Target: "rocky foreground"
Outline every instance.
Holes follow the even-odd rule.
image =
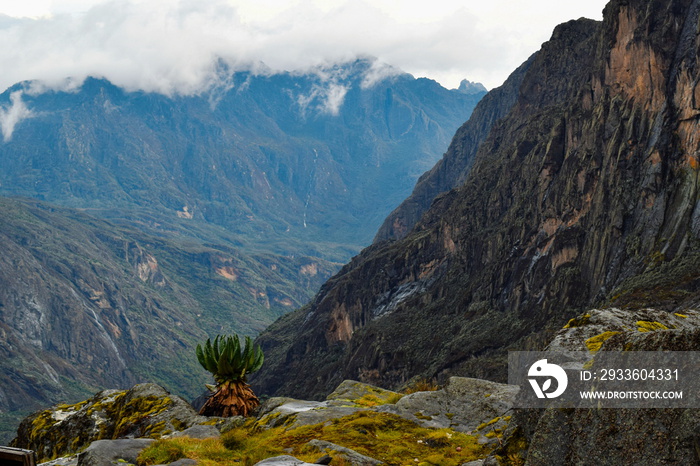
[[[519,387],[472,378],[452,377],[443,388],[402,394],[347,379],[322,401],[310,401],[281,397],[266,399],[251,419],[200,417],[189,403],[154,384],[140,384],[127,391],[105,390],[76,405],[58,405],[30,416],[22,422],[12,446],[34,450],[46,465],[106,466],[119,463],[160,464],[258,464],[272,466],[293,466],[307,464],[355,465],[407,464],[428,465],[521,465],[602,464],[637,464],[643,457],[645,464],[697,464],[700,459],[700,412],[696,409],[559,409],[533,410],[513,409]],[[592,310],[570,321],[555,337],[547,349],[555,351],[588,351],[593,360],[602,351],[697,351],[700,346],[700,312],[691,310],[677,313],[648,309],[634,311],[607,309]]]

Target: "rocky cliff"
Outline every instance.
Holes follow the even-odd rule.
[[[700,213],[697,209],[699,153],[698,126],[698,18],[700,2],[693,0],[653,1],[613,0],[606,6],[603,23],[583,19],[560,25],[525,70],[516,100],[508,114],[494,125],[476,153],[473,167],[462,185],[436,198],[418,224],[400,241],[378,243],[364,251],[327,283],[308,306],[276,322],[259,339],[272,362],[254,379],[259,389],[272,393],[321,395],[346,377],[395,388],[416,375],[441,379],[453,373],[501,380],[505,379],[505,350],[542,348],[553,332],[581,309],[594,303],[611,302],[624,307],[654,306],[671,311],[698,303]]]

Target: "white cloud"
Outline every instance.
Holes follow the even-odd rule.
[[[10,103],[9,107],[4,105],[0,107],[0,128],[5,142],[11,140],[12,135],[16,126],[21,120],[32,117],[33,113],[28,109],[22,99],[23,90],[12,92],[10,96]]]
[[[598,16],[606,0],[579,0],[564,2],[557,0],[493,0],[486,2],[467,0],[434,0],[430,2],[405,0],[173,0],[35,0],[20,11],[4,6],[19,2],[0,0],[0,58],[0,90],[20,81],[38,79],[50,87],[65,87],[67,76],[80,83],[88,75],[105,77],[121,87],[172,94],[193,94],[208,88],[226,85],[218,71],[222,63],[233,69],[257,68],[263,63],[272,70],[303,70],[325,63],[342,61],[369,55],[415,75],[432,77],[449,87],[456,87],[463,78],[482,82],[489,87],[497,86],[548,37],[557,23],[580,16]]]

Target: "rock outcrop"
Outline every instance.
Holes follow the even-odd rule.
[[[128,390],[107,390],[100,392],[90,399],[73,405],[57,405],[52,408],[35,413],[23,420],[11,445],[16,447],[34,450],[42,461],[78,452],[98,440],[110,440],[124,438],[156,438],[206,422],[211,420],[198,415],[185,400],[169,393],[156,384],[140,384]]]
[[[236,449],[250,439],[258,459],[265,458],[265,447],[277,454],[258,463],[268,465],[335,464],[373,466],[391,463],[400,456],[412,462],[419,457],[418,465],[441,464],[456,465],[475,458],[483,458],[495,446],[510,422],[510,416],[492,418],[495,412],[509,411],[513,393],[517,388],[471,379],[452,378],[448,386],[438,391],[420,392],[405,395],[355,381],[345,380],[322,403],[288,398],[272,398],[263,403],[253,419],[246,422],[241,418],[210,418],[197,415],[187,403],[154,384],[140,384],[127,391],[107,390],[73,406],[60,405],[32,415],[23,421],[13,445],[36,450],[40,460],[49,460],[46,466],[108,466],[125,462],[133,463],[158,456],[149,456],[148,447],[157,439],[154,449],[179,451],[168,463],[177,466],[190,466],[193,460],[176,443],[187,436],[189,441],[215,442],[224,447],[217,458],[237,461]],[[280,451],[298,452],[307,462],[289,455],[279,456]],[[429,423],[423,413],[434,413],[435,420]]]
[[[516,461],[534,466],[552,466],[564,464],[594,464],[608,465],[631,464],[665,465],[670,464],[688,465],[700,463],[700,409],[560,409],[550,408],[545,410],[523,409],[515,410],[503,444],[484,464],[489,466],[508,465]],[[595,334],[610,334],[595,351],[599,354],[609,351],[700,351],[700,326],[697,320],[700,315],[697,311],[689,310],[672,315],[650,309],[634,312],[625,312],[618,309],[591,310],[575,318],[560,332],[547,349],[553,351],[584,351],[592,349],[581,338],[581,332],[588,327]],[[665,319],[665,324],[644,320],[655,317]]]
[[[258,391],[318,397],[347,377],[395,389],[417,374],[442,381],[455,374],[504,381],[507,349],[542,349],[568,320],[592,307],[653,308],[670,312],[694,307],[700,300],[700,211],[698,207],[698,107],[695,95],[700,73],[697,48],[699,3],[693,0],[612,0],[605,9],[603,23],[583,19],[560,25],[527,67],[514,105],[481,142],[471,172],[460,186],[437,197],[417,225],[402,240],[377,243],[365,250],[324,285],[311,304],[272,325],[257,340],[273,361],[252,380]]]

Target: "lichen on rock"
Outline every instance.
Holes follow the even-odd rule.
[[[17,437],[11,442],[12,446],[34,450],[40,460],[46,460],[80,451],[96,440],[132,437],[155,438],[177,431],[183,430],[207,419],[197,415],[190,405],[181,398],[170,394],[160,386],[153,384],[139,384],[129,390],[103,390],[90,399],[73,405],[60,404],[46,410],[35,413],[23,420],[18,429]]]

